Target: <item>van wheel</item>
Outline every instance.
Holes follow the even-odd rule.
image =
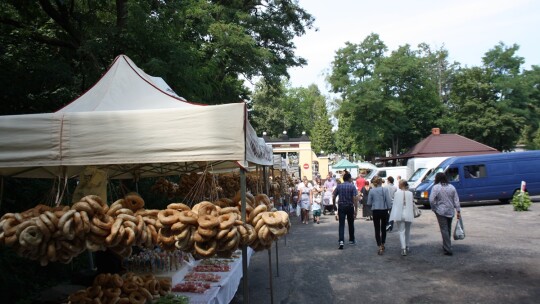
[[[430,209],[430,205],[428,202],[427,204],[423,204],[423,207],[427,209]]]

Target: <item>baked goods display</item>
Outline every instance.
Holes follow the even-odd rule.
[[[93,252],[108,249],[123,257],[130,257],[133,247],[154,248],[156,244],[166,251],[180,250],[187,253],[191,253],[200,258],[207,258],[216,255],[220,257],[231,257],[232,253],[244,244],[258,251],[270,247],[273,241],[287,233],[290,226],[288,214],[282,211],[269,211],[273,206],[268,196],[261,194],[254,196],[247,192],[246,223],[241,220],[240,212],[241,208],[240,191],[231,199],[223,198],[213,202],[203,201],[190,207],[182,203],[169,204],[165,210],[152,210],[144,209],[144,200],[137,193],[130,193],[108,206],[106,202],[96,195],[87,195],[70,207],[52,207],[40,205],[21,213],[7,213],[0,218],[0,245],[12,247],[18,255],[39,261],[43,265],[53,262],[69,263],[73,258],[86,250]]]
[[[178,183],[174,182],[162,177],[157,180],[150,190],[165,195],[170,199],[177,198],[186,198],[194,201],[213,200],[218,197],[233,197],[236,192],[240,190],[240,178],[238,173],[232,173],[212,174],[208,172],[203,172],[199,174],[195,173],[185,174],[181,175]],[[258,172],[250,172],[246,174],[246,186],[247,190],[253,193],[260,193],[263,188],[263,182]]]
[[[157,242],[157,231],[155,227],[158,210],[144,210],[144,200],[136,194],[131,193],[109,206],[100,197],[93,195],[86,196],[72,206],[54,207],[40,205],[20,213],[5,213],[0,220],[0,244],[13,248],[18,255],[34,260],[38,260],[44,266],[51,262],[69,263],[76,256],[86,250],[93,251],[109,249],[121,256],[126,257],[131,254],[132,246],[153,247]]]
[[[183,280],[185,281],[206,282],[218,282],[221,280],[221,276],[217,274],[198,272],[192,271],[185,275]]]
[[[92,285],[86,289],[80,290],[72,294],[68,298],[69,304],[88,303],[119,303],[142,304],[152,301],[168,294],[171,290],[171,281],[168,279],[158,279],[152,274],[148,274],[140,276],[130,272],[121,276],[117,274],[101,274],[96,277]]]
[[[123,260],[123,266],[128,272],[143,273],[150,272],[156,274],[178,271],[185,265],[185,253],[179,250],[169,251],[164,251],[159,248],[151,249],[145,249],[136,254],[133,254]]]
[[[181,282],[177,284],[172,288],[173,293],[174,292],[178,292],[195,293],[203,293],[212,287],[211,283],[205,282]]]

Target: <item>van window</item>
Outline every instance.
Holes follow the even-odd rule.
[[[458,168],[450,168],[446,171],[446,175],[449,182],[458,181],[459,181],[459,172]]]
[[[464,177],[467,178],[477,178],[486,177],[486,169],[485,165],[467,165],[469,166],[464,166]]]
[[[386,172],[384,169],[383,171],[379,171],[377,175],[382,178],[386,178],[387,174],[386,176]]]

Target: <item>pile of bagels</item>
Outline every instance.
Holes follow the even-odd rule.
[[[273,241],[287,233],[290,226],[288,214],[282,211],[270,211],[272,207],[269,197],[263,194],[255,196],[247,193],[246,224],[241,219],[240,192],[231,199],[222,198],[214,202],[203,201],[191,207],[181,203],[169,204],[165,210],[144,209],[144,201],[137,193],[131,193],[109,205],[99,197],[94,195],[87,195],[70,207],[52,207],[40,205],[21,213],[7,213],[0,218],[0,245],[12,247],[18,255],[37,261],[44,266],[51,262],[69,263],[72,259],[86,250],[93,252],[108,249],[123,257],[131,256],[133,246],[152,248],[157,245],[166,250],[178,249],[204,258],[216,255],[229,258],[241,245],[247,245],[258,251],[270,247]]]
[[[166,209],[159,211],[158,216],[158,243],[163,249],[168,250],[178,249],[185,252],[190,252],[202,258],[206,258],[216,255],[222,257],[229,257],[242,245],[250,246],[255,250],[261,250],[270,247],[273,241],[288,232],[290,225],[287,212],[278,211],[270,212],[271,206],[269,197],[263,194],[255,196],[247,193],[246,218],[246,224],[241,219],[241,209],[240,194],[238,193],[233,199],[222,198],[214,202],[202,201],[191,208],[185,204],[179,203],[169,204]]]
[[[86,196],[72,206],[54,207],[40,205],[20,213],[5,213],[0,220],[0,245],[12,247],[18,255],[34,260],[38,260],[43,267],[51,262],[69,263],[72,259],[86,250],[93,251],[104,250],[108,248],[121,256],[126,257],[130,255],[132,246],[151,247],[157,243],[157,230],[155,226],[159,210],[144,210],[144,200],[136,194],[129,194],[115,202],[109,207],[100,197],[93,195]]]
[[[74,293],[68,297],[68,303],[73,304],[93,303],[140,304],[151,302],[156,299],[167,294],[171,291],[171,279],[156,279],[155,275],[149,274],[140,276],[130,272],[121,276],[117,274],[99,274],[94,280],[92,286]]]

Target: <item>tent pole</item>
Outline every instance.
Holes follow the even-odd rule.
[[[273,287],[273,283],[272,266],[271,251],[271,247],[267,249],[268,253],[269,272],[269,278],[270,292],[271,304],[275,303],[274,302]]]
[[[279,258],[278,245],[278,241],[276,241],[275,243],[276,247],[275,245],[276,251],[276,276],[279,277]]]
[[[0,177],[0,209],[3,201],[4,187],[4,177],[2,177],[4,176]]]
[[[242,266],[243,280],[242,278],[243,284],[243,303],[249,304],[249,292],[248,275],[247,246],[242,244]],[[241,196],[241,213],[242,221],[246,224],[246,173],[244,169],[240,169],[240,174]]]

